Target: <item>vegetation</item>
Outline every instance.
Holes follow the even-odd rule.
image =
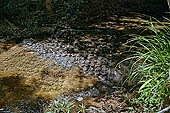
[[[135,36],[135,44],[130,51],[134,54],[130,57],[136,60],[133,63],[130,76],[129,75],[128,80],[129,84],[130,82],[137,83],[136,87],[140,86],[137,90],[138,95],[139,95],[137,100],[138,104],[141,103],[145,111],[149,111],[156,112],[161,109],[165,108],[165,107],[170,105],[170,97],[170,80],[168,80],[170,64],[170,27],[163,24],[163,29],[160,30],[156,28],[155,27],[151,21],[150,26],[150,30],[151,30],[153,34],[152,35],[142,36]]]
[[[21,41],[25,38],[33,38],[39,35],[42,40],[44,34],[44,37],[55,35],[55,29],[60,31],[60,27],[69,32],[73,29],[77,34],[83,30],[86,31],[97,28],[97,30],[101,31],[113,31],[114,25],[110,21],[115,21],[117,26],[121,26],[119,19],[122,15],[123,16],[130,14],[129,11],[148,14],[152,16],[158,16],[166,11],[167,11],[169,0],[123,0],[79,0],[14,0],[0,0],[0,38],[13,39],[17,42]],[[143,36],[135,35],[134,41],[135,41],[134,45],[131,48],[132,55],[127,59],[133,59],[133,61],[130,74],[127,80],[127,83],[132,86],[133,84],[133,90],[137,91],[137,95],[138,99],[133,99],[132,104],[137,104],[144,108],[144,111],[149,111],[156,112],[170,105],[170,80],[168,79],[170,66],[170,26],[162,24],[163,29],[158,29],[150,22],[150,27],[151,35]],[[76,105],[76,103],[72,101],[71,102],[64,99],[59,99],[52,102],[47,113],[71,113],[74,111],[82,113],[86,113],[86,106],[82,104],[83,105]],[[95,24],[101,23],[101,30],[97,26],[89,28],[89,26]],[[117,18],[114,20],[106,20],[111,16],[115,16]],[[107,28],[104,23],[109,21],[108,26],[112,26]],[[129,24],[125,19],[122,25]],[[108,48],[115,48],[110,47],[108,42]],[[143,24],[139,22],[140,26]],[[62,31],[61,34],[65,34]],[[96,46],[98,43],[94,44]]]
[[[50,106],[49,108],[50,108],[49,112],[45,112],[48,113],[74,113],[72,112],[81,113],[86,113],[86,106],[83,104],[78,105],[78,109],[77,107],[75,103],[76,102],[65,100],[67,99],[56,99],[58,100],[54,100]]]

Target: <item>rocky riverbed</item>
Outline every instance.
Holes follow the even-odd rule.
[[[104,94],[110,94],[114,91],[119,89],[116,87],[109,85],[111,79],[101,79],[106,76],[110,76],[106,74],[112,74],[107,72],[107,68],[105,63],[105,70],[103,70],[104,73],[101,72],[105,62],[101,62],[107,60],[102,57],[98,57],[93,54],[88,54],[85,57],[84,54],[76,52],[71,53],[67,51],[69,50],[71,45],[66,45],[56,39],[49,38],[49,39],[41,41],[37,41],[33,39],[27,39],[23,41],[20,45],[10,44],[1,43],[0,66],[0,82],[1,92],[0,107],[4,109],[0,109],[3,112],[19,112],[38,113],[42,113],[46,105],[47,100],[51,99],[60,98],[74,99],[78,100],[80,97],[84,101],[88,100],[88,98],[101,96]],[[94,68],[93,70],[88,68]]]
[[[68,93],[85,90],[86,89],[90,87],[92,87],[96,84],[98,80],[92,76],[89,75],[82,72],[79,68],[75,67],[74,67],[70,69],[64,69],[57,65],[54,65],[52,60],[49,59],[43,60],[40,55],[36,55],[35,52],[27,48],[16,45],[12,45],[8,50],[4,51],[0,54],[0,108],[2,108],[0,112],[8,112],[13,113],[11,112],[18,113],[16,112],[27,113],[42,113],[44,108],[47,101],[55,98],[55,97],[64,93],[68,94]]]
[[[96,77],[100,79],[99,80],[106,84],[111,85],[118,83],[122,77],[122,72],[119,71],[121,70],[115,70],[115,68],[114,68],[117,61],[113,62],[113,60],[108,59],[105,57],[101,56],[97,56],[97,55],[92,53],[88,53],[84,52],[85,53],[77,52],[78,50],[71,45],[72,44],[68,44],[62,43],[59,39],[49,38],[47,40],[39,41],[37,41],[33,39],[27,39],[23,41],[20,45],[26,47],[31,50],[33,50],[44,59],[52,59],[54,64],[52,65],[59,64],[61,67],[66,68],[71,68],[75,66],[79,67],[83,72]],[[72,52],[69,50],[73,50]],[[108,54],[108,56],[110,55],[112,54]]]
[[[19,43],[19,46],[12,45],[8,48],[9,44],[6,45],[2,44],[1,56],[0,65],[1,66],[0,71],[1,79],[2,83],[0,83],[2,92],[4,92],[9,95],[5,97],[4,93],[0,95],[2,97],[1,101],[1,105],[2,111],[16,112],[40,113],[44,110],[47,100],[59,98],[66,98],[72,100],[76,100],[83,99],[83,101],[90,100],[94,97],[99,98],[104,95],[111,94],[115,91],[122,91],[121,87],[117,87],[114,85],[120,85],[122,79],[128,71],[128,63],[121,66],[120,65],[115,69],[116,64],[125,56],[122,55],[126,48],[125,46],[126,42],[122,37],[121,38],[122,34],[111,30],[76,30],[72,29],[70,30],[65,28],[63,29],[59,29],[54,32],[53,36],[42,40],[38,40],[42,38],[40,37],[26,39]],[[114,100],[117,102],[112,107],[121,105],[121,101]],[[3,81],[9,82],[14,85],[8,85]],[[102,106],[102,99],[100,99],[101,105],[96,107],[99,108]],[[8,100],[8,97],[16,97],[16,98]],[[29,99],[28,97],[23,95],[29,95]],[[15,85],[14,82],[19,83]],[[105,101],[108,105],[110,103]],[[120,109],[118,106],[116,110]],[[4,100],[7,100],[6,104]],[[87,103],[92,103],[88,101]],[[21,92],[25,91],[25,93]],[[17,97],[14,95],[18,95]],[[119,68],[124,67],[126,68]]]

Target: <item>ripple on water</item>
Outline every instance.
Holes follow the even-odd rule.
[[[64,69],[58,66],[53,64],[54,63],[53,61],[48,59],[46,60],[41,59],[39,56],[34,54],[34,52],[29,50],[24,47],[16,46],[15,46],[10,49],[2,54],[0,54],[0,108],[2,108],[5,110],[9,110],[10,112],[11,113],[17,110],[22,113],[42,113],[43,107],[46,100],[52,99],[59,95],[63,93],[68,93],[74,91],[86,89],[86,88],[91,87],[97,82],[97,79],[93,77],[83,73],[82,72],[79,68],[73,68],[69,70],[68,69]]]
[[[106,58],[101,56],[97,56],[96,54],[87,54],[86,52],[82,53],[76,52],[70,53],[67,51],[66,50],[70,48],[68,47],[72,47],[75,49],[74,47],[68,44],[61,43],[59,40],[55,39],[46,39],[48,40],[37,42],[35,40],[33,45],[29,44],[32,42],[28,40],[27,39],[25,43],[22,43],[22,45],[30,48],[33,49],[44,58],[47,59],[51,59],[57,64],[64,68],[70,68],[76,65],[85,72],[89,74],[93,75],[97,77],[102,81],[110,83],[115,82],[119,82],[121,78],[122,74],[121,76],[120,73],[114,72],[116,73],[112,73],[115,71],[114,68],[115,63]]]

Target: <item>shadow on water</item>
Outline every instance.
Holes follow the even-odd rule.
[[[16,45],[8,50],[0,54],[0,113],[43,113],[44,109],[47,105],[47,101],[56,98],[56,96],[65,93],[69,93],[73,91],[77,91],[87,89],[85,88],[92,87],[97,81],[97,79],[84,73],[78,68],[77,67],[70,69],[64,69],[58,66],[53,64],[52,60],[45,60],[38,56],[35,56],[34,52],[26,50],[25,47],[21,47]]]
[[[34,88],[28,85],[25,85],[24,82],[23,78],[20,77],[16,75],[14,76],[0,74],[0,108],[0,113],[41,113],[43,112],[43,108],[45,104],[45,99],[39,97],[37,98],[33,97],[34,92]]]

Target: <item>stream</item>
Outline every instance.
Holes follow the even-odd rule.
[[[32,38],[23,40],[18,46],[7,51],[10,52],[17,51],[10,56],[3,58],[2,64],[4,59],[6,60],[16,58],[25,59],[25,61],[21,61],[24,65],[31,63],[33,63],[23,68],[25,69],[19,68],[22,64],[16,64],[16,67],[14,68],[3,65],[4,66],[0,71],[9,70],[12,68],[12,73],[6,74],[0,73],[1,76],[0,81],[1,92],[0,97],[2,98],[0,102],[0,112],[5,113],[42,113],[48,104],[47,100],[55,99],[56,95],[60,95],[63,93],[70,92],[69,96],[73,98],[86,97],[96,97],[108,93],[112,93],[115,89],[112,87],[119,84],[124,72],[128,70],[116,70],[114,68],[118,60],[114,60],[119,57],[120,51],[113,50],[113,45],[119,45],[114,49],[119,49],[120,45],[115,42],[114,43],[115,37],[112,37],[112,34],[104,35],[100,33],[100,36],[96,36],[88,34],[84,35],[80,38],[73,40],[72,39],[72,43],[66,43],[60,38],[54,36],[49,38],[45,40],[37,40]],[[65,75],[69,76],[73,76],[73,78],[67,81],[67,77],[60,81],[65,81],[61,85],[61,87],[65,88],[64,83],[69,81],[73,81],[73,86],[74,87],[66,90],[59,88],[55,85],[56,81],[56,77],[66,73],[61,70],[73,70],[73,71],[67,73],[71,73]],[[28,71],[28,73],[36,73],[33,78],[28,74],[24,75],[25,79],[20,75],[26,72],[20,73],[21,69],[23,71]],[[31,65],[37,66],[36,68],[37,70],[30,72],[35,69],[27,69]],[[44,67],[41,71],[40,76],[38,76],[39,68]],[[42,62],[48,62],[41,66],[37,67]],[[38,61],[34,56],[37,56],[42,60]],[[20,48],[24,47],[23,51],[15,48]],[[60,68],[54,68],[57,64]],[[16,70],[16,73],[13,73],[13,70]],[[30,56],[27,60],[26,56]],[[77,67],[75,71],[73,67]],[[20,60],[17,59],[14,63]],[[125,64],[124,67],[125,67],[129,64]],[[53,81],[49,84],[48,81]],[[80,83],[75,82],[80,80]],[[33,62],[40,62],[35,64]],[[0,54],[0,55],[4,55],[5,53]],[[60,93],[56,92],[57,89]],[[74,73],[76,73],[74,79]],[[26,78],[30,76],[30,79]],[[93,82],[97,80],[97,83]],[[11,83],[13,85],[7,85]],[[49,86],[51,88],[45,88]],[[37,88],[39,92],[36,92]],[[5,99],[9,99],[6,102]],[[13,62],[12,60],[8,62]],[[80,76],[83,76],[79,79],[79,78]],[[75,86],[74,84],[79,84]],[[11,98],[13,96],[16,98]],[[111,42],[109,42],[109,38]],[[15,64],[11,64],[11,66]],[[96,78],[94,79],[90,77]],[[60,70],[56,71],[53,70]],[[73,92],[76,91],[76,93]]]

